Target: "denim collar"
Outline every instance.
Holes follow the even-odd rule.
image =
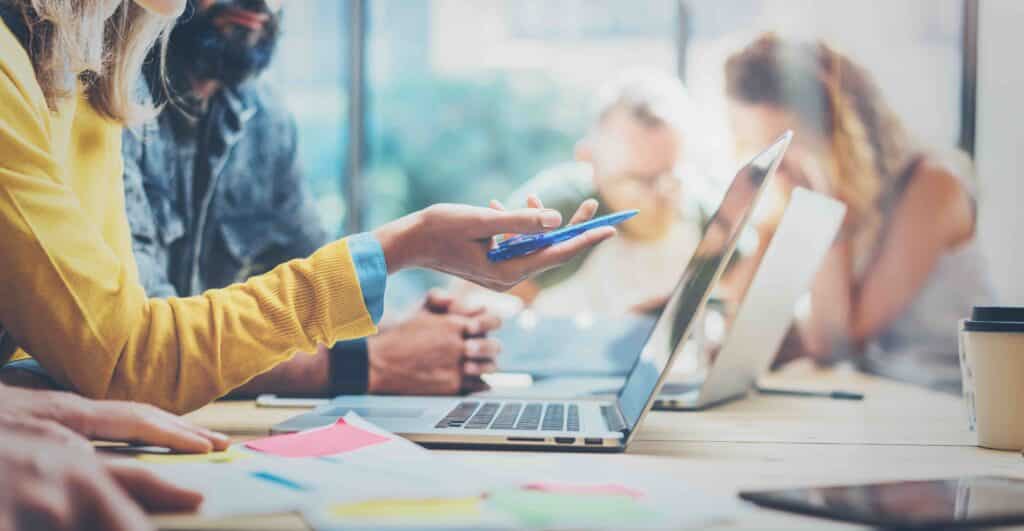
[[[257,113],[258,107],[253,90],[247,83],[237,87],[224,87],[211,97],[205,108],[185,97],[168,106],[167,111],[171,113],[171,120],[177,137],[194,137],[201,116],[218,116],[218,123],[212,124],[228,146],[235,143],[249,120]]]

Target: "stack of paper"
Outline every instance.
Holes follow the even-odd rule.
[[[732,502],[686,490],[674,479],[642,477],[631,473],[628,467],[614,471],[615,477],[630,478],[628,485],[596,480],[594,473],[608,477],[610,470],[596,471],[572,465],[581,461],[570,459],[546,459],[535,466],[492,467],[456,455],[433,453],[373,425],[352,413],[333,425],[295,434],[270,437],[231,447],[228,451],[202,455],[140,455],[138,463],[177,483],[200,491],[206,496],[200,512],[210,516],[253,515],[300,511],[315,529],[357,528],[361,529],[434,528],[500,529],[517,528],[646,528],[703,526],[729,517],[735,506]]]

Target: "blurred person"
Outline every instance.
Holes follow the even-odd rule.
[[[164,446],[180,452],[204,452],[227,449],[228,437],[192,425],[175,416],[151,406],[124,402],[92,401],[70,393],[20,389],[0,385],[0,503],[0,529],[21,531],[98,529],[132,531],[152,528],[143,511],[176,512],[196,510],[202,500],[201,494],[174,486],[145,469],[126,463],[99,458],[87,438]]]
[[[259,275],[291,259],[307,256],[330,241],[321,223],[299,163],[296,122],[282,100],[259,75],[269,66],[280,35],[282,9],[261,1],[225,1],[199,0],[171,32],[167,54],[167,74],[175,101],[141,132],[127,131],[123,136],[126,205],[141,282],[150,297],[193,296]],[[362,393],[447,394],[484,388],[480,375],[493,370],[499,343],[484,336],[501,322],[482,309],[468,307],[437,291],[414,314],[399,322],[382,324],[379,335],[320,347],[314,355],[293,357],[242,386],[233,396],[250,396],[265,392],[287,395],[329,395]],[[151,99],[167,100],[157,61],[150,61],[146,75]]]
[[[645,312],[660,307],[674,286],[701,236],[703,221],[701,212],[683,192],[683,150],[688,140],[686,132],[694,118],[687,91],[676,77],[651,69],[634,69],[619,74],[598,91],[594,113],[594,122],[588,134],[577,142],[573,161],[545,170],[522,186],[507,204],[552,208],[568,216],[582,202],[599,216],[622,210],[638,209],[640,214],[620,225],[620,237],[613,243],[575,257],[569,264],[524,282],[511,291],[540,314],[573,315],[579,313],[619,314],[629,311]]]
[[[798,322],[798,332],[787,341],[786,356],[805,354],[822,362],[851,356],[861,368],[869,372],[947,391],[959,391],[956,322],[970,313],[971,306],[990,300],[991,291],[983,260],[975,239],[977,208],[968,166],[917,144],[885,100],[867,70],[823,42],[790,42],[768,33],[728,59],[725,69],[730,118],[740,154],[753,152],[788,128],[795,131],[795,139],[779,169],[776,192],[783,198],[799,185],[843,200],[848,209],[842,229],[812,287],[809,314]]]
[[[140,281],[124,204],[122,142],[123,126],[152,116],[153,108],[138,103],[135,90],[144,61],[185,8],[186,0],[3,0],[0,4],[0,180],[0,234],[4,235],[0,266],[0,361],[31,355],[58,384],[92,398],[119,398],[149,403],[174,412],[189,411],[210,402],[300,352],[375,333],[381,315],[387,275],[409,268],[422,267],[449,273],[493,289],[508,289],[530,276],[556,266],[616,234],[613,228],[598,229],[530,256],[495,264],[486,259],[492,235],[555,229],[564,221],[557,211],[526,208],[509,213],[465,205],[441,204],[418,211],[368,232],[325,244],[306,258],[295,259],[243,282],[190,297],[148,298]]]

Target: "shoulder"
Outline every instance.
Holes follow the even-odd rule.
[[[544,170],[521,186],[507,201],[506,208],[518,208],[524,206],[528,195],[533,194],[540,198],[546,207],[559,211],[565,219],[570,218],[582,201],[591,198],[596,198],[596,191],[593,184],[592,171],[589,165],[575,161],[560,164]]]
[[[527,194],[536,194],[547,206],[559,210],[564,206],[573,210],[583,201],[589,198],[596,198],[596,190],[593,183],[592,170],[588,164],[577,162],[567,162],[551,167],[540,172],[521,186],[510,198],[508,207],[513,208],[524,205]]]
[[[907,186],[907,196],[920,201],[925,201],[936,206],[943,207],[962,201],[970,199],[973,195],[973,166],[968,159],[962,159],[948,155],[940,154],[927,154],[921,158]]]
[[[294,117],[287,106],[285,98],[269,81],[263,78],[258,78],[245,83],[237,89],[239,95],[247,105],[256,110],[256,114],[252,118],[266,125],[283,125],[289,128],[294,128]]]
[[[973,190],[973,166],[967,158],[941,154],[927,154],[920,161],[909,181],[902,206],[914,215],[926,216],[930,219],[946,221],[942,225],[948,225],[949,239],[956,244],[973,236],[976,211]]]
[[[6,122],[19,122],[32,121],[43,124],[50,113],[41,88],[36,79],[34,69],[29,57],[18,40],[4,23],[0,20],[0,114]]]

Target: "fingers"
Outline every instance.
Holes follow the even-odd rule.
[[[438,288],[433,288],[426,294],[425,306],[428,310],[437,313],[447,313],[450,309],[455,301],[455,298],[445,290]]]
[[[500,329],[502,325],[501,317],[496,314],[488,312],[488,313],[481,314],[477,317],[479,322],[480,330],[484,333],[488,333]]]
[[[193,424],[178,416],[162,412],[169,417],[170,422],[176,423],[182,429],[189,430],[210,442],[214,451],[222,451],[227,449],[231,445],[231,440],[228,435],[218,432]]]
[[[467,336],[478,336],[487,334],[500,328],[502,324],[501,318],[495,314],[487,312],[482,309],[474,315],[470,316],[475,320],[475,333],[468,333]]]
[[[465,351],[464,355],[463,372],[463,376],[478,376],[497,371],[496,359],[501,349],[501,345],[498,340],[490,338],[473,338],[465,340],[464,347]]]
[[[125,402],[95,402],[96,418],[89,424],[93,427],[91,437],[163,446],[179,452],[192,453],[202,453],[226,448],[231,440],[225,435],[193,425],[176,416],[149,405]]]
[[[490,332],[501,327],[501,318],[491,313],[482,313],[476,316],[467,316],[453,313],[445,316],[449,325],[458,334],[462,337],[477,337],[485,335]]]
[[[203,497],[201,493],[179,487],[164,480],[150,471],[136,466],[111,462],[106,464],[107,469],[118,484],[149,512],[183,512],[196,510],[203,501]]]
[[[467,360],[467,361],[464,365],[463,374],[467,376],[481,376],[485,374],[489,374],[497,371],[497,366],[495,362],[472,361]]]
[[[579,236],[544,249],[536,253],[507,262],[510,266],[515,265],[518,276],[515,280],[520,281],[524,278],[541,272],[564,263],[583,251],[600,243],[615,235],[617,231],[612,227],[600,227],[585,232]]]
[[[464,376],[462,380],[460,392],[465,394],[484,391],[490,389],[489,385],[484,380],[477,376]]]
[[[71,479],[74,484],[74,495],[78,509],[78,521],[87,522],[80,527],[84,529],[101,529],[119,531],[147,530],[154,528],[139,506],[130,499],[127,495],[102,468],[94,467],[93,471],[83,474],[75,474]]]
[[[585,222],[593,218],[597,211],[600,204],[594,199],[587,199],[580,205],[575,213],[569,221],[569,225],[573,225]]]
[[[507,211],[501,211],[493,209],[482,209],[476,223],[475,231],[483,237],[489,237],[497,234],[514,233],[536,233],[558,228],[562,222],[561,214],[556,210],[530,208]]]
[[[466,359],[474,363],[489,364],[493,364],[495,359],[501,350],[501,344],[498,340],[491,338],[472,338],[466,340],[464,344],[464,355]]]
[[[527,208],[533,208],[540,209],[544,208],[542,202],[539,197],[534,194],[529,194],[527,197]],[[501,202],[495,199],[489,200],[489,207],[495,210],[501,211],[505,211],[507,210]]]
[[[75,519],[73,504],[66,491],[57,483],[41,483],[21,485],[15,503],[15,518],[18,529],[71,529]]]
[[[478,303],[472,303],[468,302],[464,299],[460,299],[455,301],[449,309],[450,313],[456,314],[468,317],[474,317],[484,315],[487,311],[486,306]]]
[[[467,302],[465,299],[458,299],[446,291],[440,288],[433,288],[427,293],[424,305],[427,310],[436,313],[446,313],[455,314],[467,317],[483,316],[487,310],[485,306],[481,304]],[[489,317],[488,323],[484,328],[485,331],[491,330],[497,327],[493,323],[493,319]]]

